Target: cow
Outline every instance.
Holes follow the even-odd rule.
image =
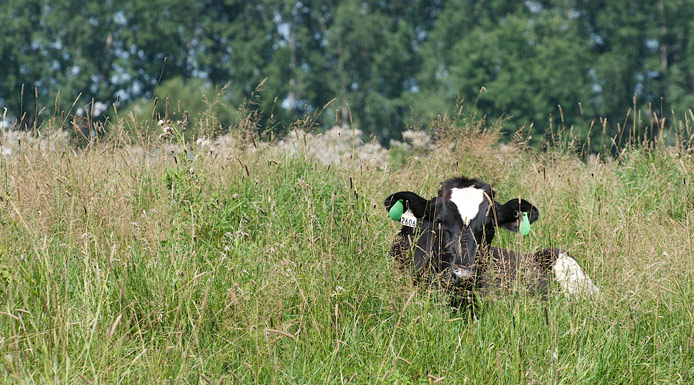
[[[495,192],[489,184],[477,179],[460,177],[447,180],[441,183],[437,196],[427,200],[410,191],[398,192],[387,197],[384,202],[385,209],[390,211],[398,201],[405,206],[410,222],[403,226],[392,243],[389,253],[397,265],[413,273],[417,282],[428,282],[436,287],[449,289],[470,299],[470,293],[483,294],[496,289],[519,283],[527,287],[530,291],[545,295],[548,289],[548,281],[553,277],[571,295],[597,295],[599,291],[571,255],[562,249],[554,248],[543,249],[533,254],[526,254],[491,246],[497,227],[518,233],[524,216],[530,224],[539,218],[539,210],[525,199],[511,199],[502,205],[495,200]]]

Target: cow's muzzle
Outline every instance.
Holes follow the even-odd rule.
[[[455,286],[462,287],[467,287],[473,284],[476,278],[477,272],[477,266],[473,265],[468,266],[458,265],[453,265],[450,269],[450,277],[452,282]]]

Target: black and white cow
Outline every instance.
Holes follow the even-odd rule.
[[[547,292],[547,283],[553,273],[555,280],[571,294],[582,294],[596,295],[598,290],[571,255],[560,249],[545,249],[530,255],[490,246],[498,227],[517,232],[524,212],[531,223],[537,220],[539,213],[536,207],[522,199],[511,199],[502,205],[495,201],[495,193],[489,184],[479,180],[462,177],[447,180],[442,183],[437,196],[427,200],[412,192],[406,191],[395,193],[386,198],[384,204],[387,211],[399,200],[403,201],[406,209],[417,219],[415,227],[403,226],[390,247],[390,256],[402,267],[409,268],[420,280],[424,279],[436,286],[452,289],[459,293],[485,292],[515,283],[520,279],[522,284],[532,291],[543,294]]]

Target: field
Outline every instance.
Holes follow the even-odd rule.
[[[623,151],[582,159],[579,143],[565,137],[542,152],[525,146],[522,138],[503,145],[496,125],[468,119],[444,118],[437,123],[431,144],[419,148],[402,146],[385,153],[387,164],[354,155],[367,146],[349,138],[345,157],[331,165],[318,161],[315,136],[303,135],[312,122],[297,122],[285,141],[264,142],[249,135],[253,121],[240,122],[216,147],[175,131],[172,139],[133,140],[122,134],[133,123],[124,118],[114,122],[113,133],[77,147],[47,145],[44,140],[22,141],[0,165],[0,382],[16,384],[189,384],[342,384],[683,383],[694,383],[694,187],[692,158],[683,139],[673,144],[626,145]],[[408,189],[427,197],[434,196],[441,180],[456,175],[478,176],[495,186],[500,201],[522,196],[540,208],[540,218],[526,238],[500,230],[493,244],[525,251],[551,246],[569,249],[602,291],[598,300],[569,299],[557,291],[546,300],[520,293],[482,302],[476,315],[453,311],[445,294],[412,285],[411,278],[391,266],[386,253],[398,226],[388,218],[381,202],[390,193]],[[52,138],[50,124],[41,135]]]

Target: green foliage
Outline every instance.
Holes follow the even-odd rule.
[[[672,164],[670,157],[657,153],[634,151],[627,156],[624,162],[624,167],[620,168],[618,174],[624,186],[623,192],[624,196],[639,196],[626,208],[641,213],[645,216],[655,215],[673,219],[678,221],[686,219],[688,213],[694,209],[694,188],[691,184],[690,177],[686,168],[678,164]],[[657,185],[663,179],[668,180],[665,194]]]
[[[307,113],[315,113],[329,104],[316,123],[325,128],[337,124],[351,124],[385,144],[406,128],[445,114],[456,114],[458,102],[482,116],[505,117],[504,131],[511,134],[523,128],[532,145],[541,146],[560,129],[592,141],[589,151],[603,150],[596,139],[607,142],[636,119],[691,119],[694,96],[692,61],[694,57],[692,0],[587,2],[569,1],[515,2],[511,1],[431,0],[414,2],[314,1],[268,0],[249,2],[227,1],[137,0],[76,3],[65,0],[7,0],[0,18],[0,35],[17,37],[0,41],[1,70],[0,107],[8,107],[8,117],[30,127],[54,116],[68,125],[73,122],[62,113],[73,114],[93,101],[124,110],[142,108],[158,94],[183,93],[174,97],[200,108],[200,93],[208,96],[227,86],[223,104],[239,107],[262,82],[264,93],[256,95],[254,108],[263,113],[263,126],[280,132]],[[222,126],[234,120],[232,109],[217,107]],[[624,117],[630,107],[637,111]],[[106,119],[102,114],[89,118]],[[189,92],[197,86],[201,92]]]
[[[691,300],[694,290],[694,270],[692,266],[693,159],[664,146],[648,150],[630,147],[615,160],[583,162],[568,150],[554,148],[544,154],[518,144],[501,147],[494,126],[463,116],[436,121],[438,140],[432,150],[406,150],[404,144],[390,153],[400,166],[376,168],[356,160],[336,166],[321,165],[304,152],[280,152],[274,143],[258,143],[252,152],[243,144],[215,154],[196,150],[183,135],[144,154],[140,147],[99,142],[79,151],[52,151],[29,147],[23,153],[6,159],[6,180],[0,194],[0,307],[0,383],[143,383],[231,382],[236,383],[389,383],[556,383],[691,382],[694,378]],[[524,292],[494,293],[481,301],[475,315],[450,309],[448,294],[413,285],[411,275],[395,269],[385,255],[398,227],[382,208],[382,199],[392,191],[411,190],[428,197],[435,193],[441,180],[455,174],[477,175],[493,183],[500,201],[522,197],[540,207],[540,217],[527,237],[500,230],[493,244],[524,252],[552,246],[569,250],[598,285],[603,296],[594,300],[565,298],[558,288],[545,299]]]
[[[562,126],[581,125],[581,133],[585,136],[588,126],[583,127],[583,114],[593,116],[591,109],[592,92],[590,86],[590,47],[585,45],[576,21],[565,17],[558,9],[541,9],[534,13],[524,8],[508,10],[493,28],[485,24],[478,24],[468,20],[458,20],[461,16],[456,17],[459,8],[453,6],[444,12],[432,33],[436,36],[425,49],[432,54],[427,59],[426,73],[436,75],[426,85],[429,92],[439,95],[440,107],[429,110],[429,114],[443,108],[451,108],[456,99],[463,99],[467,108],[473,108],[482,116],[505,116],[504,126],[507,131],[513,132],[524,127],[527,133],[533,136],[533,144],[544,144],[544,134],[551,116]],[[440,36],[459,36],[463,32],[467,38],[451,41],[449,46],[438,44]],[[579,103],[583,103],[583,110],[579,110]]]
[[[142,127],[148,135],[155,136],[161,133],[161,128],[156,123],[161,119],[165,120],[169,119],[173,122],[183,119],[187,112],[188,122],[185,134],[187,139],[205,136],[211,137],[215,134],[227,131],[229,126],[235,123],[240,117],[237,107],[230,104],[230,97],[227,92],[227,88],[217,89],[204,80],[195,78],[185,81],[179,76],[165,81],[155,89],[153,99],[140,99],[133,103],[125,110],[118,113],[124,116],[133,116],[136,122],[148,122],[142,126],[129,126],[129,130],[138,130]]]

